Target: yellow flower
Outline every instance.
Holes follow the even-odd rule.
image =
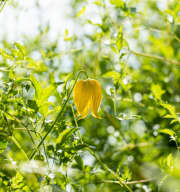
[[[76,84],[73,91],[73,98],[77,109],[78,115],[81,115],[81,119],[85,118],[88,114],[89,110],[90,107],[93,116],[97,118],[102,118],[97,115],[98,111],[98,109],[100,105],[102,97],[102,92],[100,83],[96,80],[92,79],[88,79],[86,80],[78,80]]]

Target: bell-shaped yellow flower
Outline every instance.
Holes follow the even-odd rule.
[[[74,88],[73,93],[73,98],[77,109],[78,115],[81,115],[81,119],[85,118],[88,114],[89,110],[90,107],[93,116],[97,118],[102,118],[98,116],[98,111],[102,98],[102,92],[100,83],[96,80],[92,79],[88,79],[86,80],[78,80]]]

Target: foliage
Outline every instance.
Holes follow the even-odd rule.
[[[171,192],[180,191],[180,158],[179,154],[180,132],[180,8],[180,2],[176,0],[164,1],[162,6],[161,1],[147,0],[131,0],[127,1],[119,0],[100,1],[82,0],[70,1],[71,16],[72,22],[78,26],[81,32],[70,35],[67,28],[62,39],[57,38],[53,41],[47,40],[51,27],[41,27],[36,37],[24,37],[23,42],[10,42],[4,38],[1,42],[0,57],[0,187],[0,192],[11,191],[97,191],[113,192],[120,191],[148,191]],[[84,119],[78,120],[71,93],[77,80],[87,78],[78,72],[82,70],[86,72],[90,78],[97,79],[101,84],[103,92],[103,97],[99,113],[103,119],[97,119],[89,115]],[[67,69],[65,56],[73,64]],[[65,49],[59,47],[62,42]],[[38,53],[38,58],[33,56]],[[84,30],[90,27],[90,31]],[[64,67],[68,71],[64,73]],[[89,14],[93,10],[93,15]]]

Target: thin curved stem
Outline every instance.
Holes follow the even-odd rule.
[[[29,159],[26,153],[23,149],[20,144],[14,136],[11,136],[11,139],[20,150],[26,159],[26,160],[30,160]]]
[[[146,57],[152,59],[159,60],[163,62],[165,62],[169,64],[173,64],[180,65],[180,62],[176,60],[173,60],[167,59],[163,57],[155,55],[148,54],[146,53],[142,53],[131,50],[129,50],[131,54],[133,54],[139,56]]]
[[[66,105],[67,104],[69,100],[73,90],[79,77],[81,73],[84,73],[87,77],[87,73],[85,71],[81,70],[82,71],[78,71],[80,72],[78,73],[73,86],[67,97],[67,98],[64,103],[62,107],[55,120],[47,132],[41,140],[37,147],[39,149],[40,147],[43,143],[46,138],[50,133],[53,129],[55,125],[63,113]],[[30,159],[31,159],[33,158],[37,151],[35,151],[31,154]]]
[[[127,189],[126,190],[129,192],[132,192],[131,188],[127,185],[125,181],[116,173],[105,164],[103,162],[97,154],[92,150],[88,147],[85,148],[90,152],[90,154],[94,156],[98,162],[99,162],[103,169],[110,173],[114,178],[118,179],[117,184],[118,184],[123,187]]]
[[[154,178],[150,178],[152,179],[146,179],[140,180],[130,181],[124,182],[128,185],[129,185],[141,183],[145,183],[150,182],[156,179]],[[104,180],[101,182],[105,183],[118,184],[119,184],[119,181],[111,180]]]
[[[78,133],[81,143],[82,144],[83,144],[82,137],[81,136],[79,127],[76,119],[74,110],[72,104],[71,107],[72,111],[75,124],[76,128],[78,128]]]
[[[26,125],[20,120],[18,118],[7,112],[3,111],[5,113],[13,118],[15,119],[13,120],[15,120],[24,127],[28,134],[32,142],[34,147],[35,147],[36,150],[38,150],[36,147],[36,145],[32,135],[31,135],[30,131]]]
[[[7,2],[7,0],[3,1],[1,1],[0,6],[0,13],[1,13],[4,7]]]

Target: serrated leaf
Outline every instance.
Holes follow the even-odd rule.
[[[162,106],[166,109],[167,109],[170,114],[165,115],[164,117],[167,118],[172,118],[173,120],[172,119],[171,124],[175,122],[179,122],[180,121],[177,114],[176,115],[175,107],[174,106],[167,103],[161,103],[161,107]]]
[[[151,90],[155,98],[156,99],[161,100],[161,96],[166,92],[161,88],[161,86],[157,84],[153,84],[151,87]]]
[[[35,77],[31,74],[30,78],[34,86],[35,90],[35,101],[37,105],[38,109],[39,107],[39,112],[45,117],[50,113],[49,109],[49,105],[52,103],[48,102],[48,98],[52,95],[54,94],[55,88],[53,85],[49,85],[48,87],[44,88],[42,88],[40,82],[37,81]],[[35,106],[34,107],[37,109]]]
[[[166,103],[164,103],[160,104],[171,113],[169,114],[176,115],[175,108],[174,106]]]

